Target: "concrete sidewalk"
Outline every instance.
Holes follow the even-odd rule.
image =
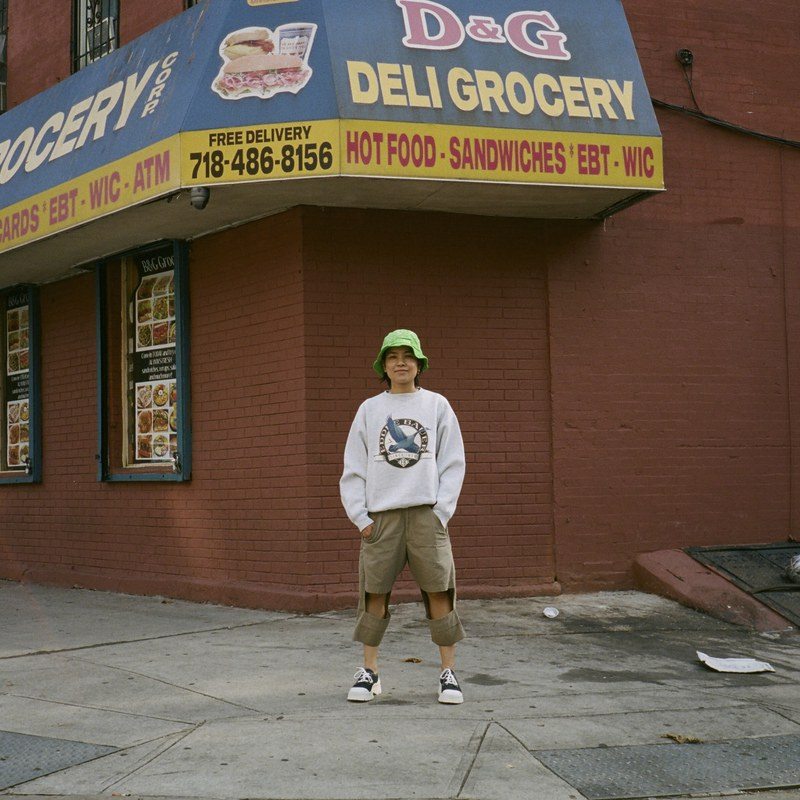
[[[380,661],[384,694],[369,704],[348,704],[344,699],[359,661],[359,647],[350,641],[354,614],[338,612],[307,616],[0,582],[0,795],[77,797],[262,798],[338,800],[357,798],[500,800],[573,800],[626,797],[741,796],[736,790],[774,787],[757,795],[762,800],[798,800],[800,780],[800,639],[789,634],[755,633],[723,623],[655,596],[629,592],[493,601],[464,601],[460,606],[469,638],[459,646],[458,674],[467,698],[461,707],[436,703],[438,663],[418,604],[396,606]],[[715,656],[751,656],[771,662],[776,672],[745,675],[714,673],[698,663],[697,649]],[[556,605],[562,613],[553,621],[541,615],[545,605]]]

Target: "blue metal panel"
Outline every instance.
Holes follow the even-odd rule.
[[[534,57],[516,50],[502,31],[495,34],[506,42],[480,41],[464,33],[462,44],[452,49],[440,50],[404,46],[406,31],[404,12],[394,0],[350,0],[341,9],[340,4],[328,3],[327,24],[341,118],[406,121],[506,128],[661,136],[620,0],[550,0],[546,3],[527,3],[523,0],[494,0],[485,3],[474,0],[444,0],[438,5],[446,9],[426,15],[428,31],[433,39],[443,29],[437,15],[455,28],[454,17],[466,31],[471,16],[491,17],[500,29],[514,13],[545,7],[566,39],[562,45],[569,54],[569,60]],[[530,114],[519,114],[512,108],[503,113],[492,103],[492,110],[461,111],[446,97],[448,71],[460,68],[472,73],[479,69],[500,74],[518,73],[531,81],[539,73],[555,76],[572,76],[634,82],[634,121],[567,117],[550,117],[537,108]],[[409,64],[425,89],[425,66],[435,67],[443,97],[442,109],[411,108],[377,103],[370,105],[352,103],[346,64],[347,60]],[[539,43],[536,33],[547,29],[532,23],[526,28],[528,37]]]
[[[342,118],[566,132],[652,136],[660,134],[620,0],[549,0],[544,11],[526,11],[524,0],[443,0],[442,4],[421,0],[304,0],[254,4],[244,0],[206,0],[0,117],[0,208],[8,207],[185,131],[239,127]],[[268,28],[277,53],[292,25],[315,29],[301,88],[231,98],[218,91],[220,72],[227,63],[226,44],[230,35],[253,27]],[[546,98],[563,100],[569,91],[551,83],[538,94],[535,105],[509,102],[511,93],[532,100],[531,85],[538,77],[576,80],[574,113],[546,114],[542,108]],[[629,87],[632,118],[628,120],[614,100],[616,119],[606,112],[585,116],[589,88],[581,81],[597,79],[595,90],[611,104],[610,83]],[[362,62],[375,71],[384,63],[392,76],[380,85],[380,97],[371,103],[353,95],[353,78],[347,62]],[[486,100],[474,108],[458,100],[459,91],[474,92],[477,79],[497,83],[503,102]],[[519,43],[540,47],[544,36],[563,37],[561,59],[521,52]],[[423,21],[431,45],[408,46],[410,17]],[[434,41],[446,28],[461,29],[463,41],[450,49],[439,49]],[[432,75],[441,99],[427,107],[410,99],[413,92],[429,90]],[[508,24],[522,13],[529,20],[514,33]],[[548,14],[549,26],[530,20],[531,14]]]
[[[71,77],[0,116],[0,161],[9,172],[16,166],[15,146],[29,129],[34,135],[32,153],[49,154],[39,165],[29,161],[9,177],[0,170],[0,207],[6,207],[167,138],[179,131],[196,86],[197,57],[206,62],[206,52],[214,46],[224,15],[207,13],[202,4],[174,18],[126,46],[91,64]],[[110,109],[101,133],[100,126],[85,131],[85,122],[95,102]],[[157,86],[156,82],[167,69],[172,71],[164,81],[158,104],[145,114],[148,98]],[[61,135],[74,125],[76,130],[64,136],[62,149],[71,151],[53,159]],[[25,144],[19,144],[16,153],[20,154]],[[99,94],[105,90],[110,93],[104,98]],[[172,63],[172,53],[179,54]]]
[[[321,0],[300,0],[296,2],[252,7],[243,0],[225,3],[227,12],[221,25],[216,26],[217,36],[198,57],[198,67],[195,78],[196,92],[182,126],[185,131],[242,126],[280,124],[312,120],[333,119],[338,117],[338,107],[332,73],[330,52],[326,32],[325,3]],[[235,100],[225,99],[213,90],[214,83],[226,61],[222,54],[225,40],[233,33],[255,27],[266,28],[271,32],[275,48],[281,47],[278,41],[280,31],[296,25],[317,26],[307,56],[311,77],[299,93],[279,92],[266,99],[253,95]],[[335,13],[350,17],[349,4],[339,2]],[[218,2],[212,5],[208,12],[221,8]]]

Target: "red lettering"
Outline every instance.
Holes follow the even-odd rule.
[[[94,209],[119,200],[121,193],[120,186],[121,178],[118,172],[114,171],[111,175],[107,175],[90,182],[89,187],[89,197],[91,209]]]
[[[75,216],[76,210],[76,201],[78,190],[74,188],[68,192],[64,192],[52,197],[49,202],[49,221],[50,225],[57,225],[66,221]]]
[[[563,142],[557,142],[555,146],[555,158],[556,162],[555,167],[556,174],[564,174],[567,168],[566,151],[566,147]]]
[[[434,138],[430,135],[422,136],[416,133],[410,137],[405,133],[398,134],[391,133],[387,135],[387,164],[397,162],[404,167],[411,165],[418,168],[423,166],[428,167],[434,166],[436,161],[436,150]]]
[[[654,161],[654,154],[652,148],[648,146],[644,147],[629,147],[623,146],[623,165],[626,176],[644,176],[648,178],[652,178],[655,172]]]
[[[512,14],[505,21],[505,33],[509,43],[517,50],[522,53],[533,57],[558,60],[570,60],[571,54],[564,46],[567,36],[559,30],[558,24],[549,12],[532,12],[525,11]],[[538,25],[548,30],[535,33],[539,43],[535,43],[528,35],[528,27],[533,24]]]
[[[157,185],[169,181],[170,177],[170,151],[166,151],[155,155],[155,184]]]
[[[458,17],[448,8],[431,0],[395,0],[396,4],[403,10],[406,34],[402,44],[412,48],[443,50],[458,48],[465,39],[464,29]],[[431,22],[437,26],[435,33],[431,31]]]
[[[610,150],[609,145],[602,145],[582,143],[577,146],[578,164],[578,170],[579,174],[594,175],[608,174],[608,157]]]
[[[347,131],[346,151],[347,163],[360,164],[368,164],[374,162],[378,164],[382,164],[382,147],[384,136],[383,132],[353,131]]]
[[[501,170],[506,171],[517,168],[513,166],[514,158],[513,156],[514,152],[513,143],[508,140],[503,140],[499,142],[499,161]]]
[[[471,16],[470,21],[466,28],[467,35],[479,42],[504,43],[503,28],[495,22],[494,18],[490,17]]]
[[[531,57],[557,60],[569,60],[572,54],[564,47],[567,38],[552,15],[546,11],[522,11],[510,14],[502,27],[490,16],[470,16],[466,29],[456,14],[444,5],[433,0],[394,0],[403,12],[406,36],[402,40],[404,45],[411,48],[438,50],[455,49],[462,44],[467,33],[474,41],[485,43],[501,43],[506,41],[518,51]],[[529,35],[530,26],[539,26],[533,34]]]

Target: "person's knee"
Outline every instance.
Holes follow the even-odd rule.
[[[430,618],[438,618],[443,617],[450,613],[453,609],[453,602],[451,593],[447,590],[442,592],[427,592],[427,604]]]
[[[372,615],[381,619],[387,616],[386,615],[388,605],[388,595],[382,594],[365,593],[365,604],[367,612]]]
[[[435,617],[427,620],[433,642],[441,647],[452,647],[465,636],[457,611],[453,610],[448,613],[440,617]]]

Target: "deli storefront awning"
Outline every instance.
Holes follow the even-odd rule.
[[[550,0],[545,6],[514,0],[206,0],[0,117],[0,284],[49,279],[84,261],[164,237],[192,237],[300,204],[425,210],[538,218],[599,218],[663,188],[661,136],[620,0]],[[200,212],[190,206],[188,188],[211,187],[210,203]]]

